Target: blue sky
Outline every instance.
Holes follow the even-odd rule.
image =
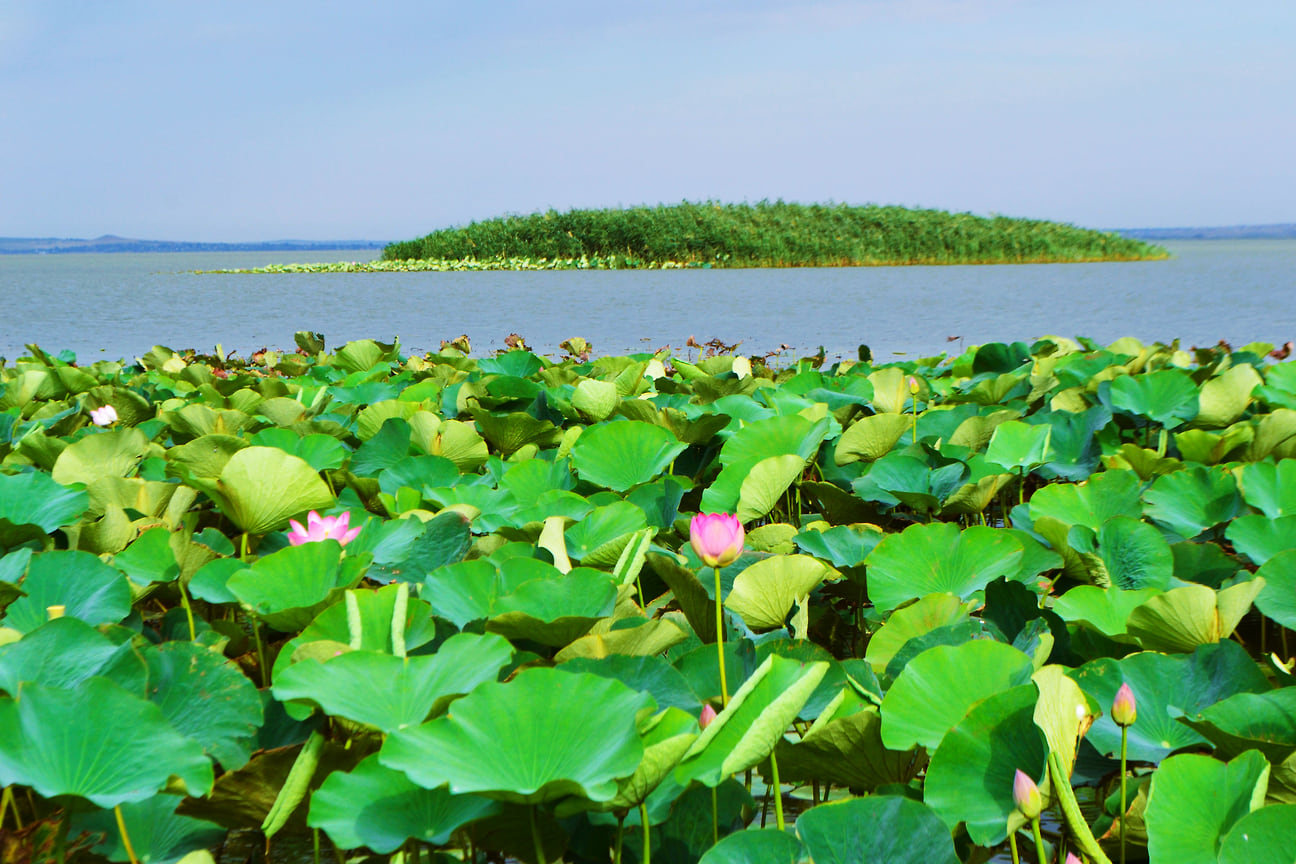
[[[0,0],[0,236],[124,236],[174,240],[402,239],[501,213],[711,199],[898,204],[1062,220],[1093,227],[1296,223],[1296,3],[1286,0],[1237,3],[1147,0],[938,0],[823,2],[549,0],[545,2],[244,2]]]

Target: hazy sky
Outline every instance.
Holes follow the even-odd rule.
[[[754,0],[389,2],[122,0],[0,0],[0,235],[91,237],[106,234],[172,240],[402,239],[501,213],[710,199],[901,204],[1062,220],[1096,228],[1296,222],[1296,2],[1196,0],[861,0],[857,2],[758,2]]]

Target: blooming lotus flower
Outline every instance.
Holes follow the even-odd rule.
[[[717,713],[709,703],[704,705],[699,718],[699,724],[700,728],[705,729],[715,720]]]
[[[727,514],[698,514],[693,517],[690,523],[690,544],[698,556],[709,567],[724,567],[736,560],[742,552],[745,534],[742,524],[735,515]]]
[[[105,405],[99,408],[90,410],[90,416],[94,424],[100,426],[108,426],[115,422],[119,419],[117,413],[112,405]]]
[[[1013,786],[1013,799],[1017,808],[1027,819],[1032,820],[1038,818],[1043,807],[1042,796],[1035,782],[1025,773],[1018,769],[1015,774]]]
[[[344,512],[339,516],[322,517],[315,511],[310,511],[307,521],[309,528],[305,528],[295,520],[290,520],[291,530],[288,535],[290,544],[296,546],[304,543],[334,539],[344,546],[363,530],[359,527],[348,529],[349,521],[349,512]]]
[[[1132,725],[1136,722],[1137,714],[1136,699],[1128,683],[1123,683],[1118,690],[1113,702],[1111,717],[1118,726],[1125,727]]]

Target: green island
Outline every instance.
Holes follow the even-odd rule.
[[[421,238],[387,245],[379,261],[275,265],[231,272],[350,272],[438,270],[651,269],[686,267],[765,267],[987,264],[1158,260],[1170,257],[1164,248],[1117,234],[1046,221],[892,206],[763,202],[752,205],[706,202],[624,208],[511,215],[435,231]]]

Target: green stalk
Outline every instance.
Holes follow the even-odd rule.
[[[781,832],[785,831],[785,826],[778,766],[777,760],[773,751],[771,751],[770,758],[773,787],[773,795],[775,804],[776,822],[778,830]]]
[[[623,811],[619,811],[617,815],[617,826],[615,835],[613,855],[613,864],[621,864],[621,856],[622,852],[624,821],[627,814]]]
[[[196,631],[194,617],[192,609],[184,584],[183,579],[177,578],[176,583],[179,591],[181,602],[186,614],[190,639],[191,642],[196,639]]]
[[[394,656],[404,658],[406,654],[405,628],[409,594],[409,583],[401,582],[398,586],[394,606],[392,621],[392,647]]]
[[[537,864],[547,864],[544,854],[543,845],[536,818],[536,805],[532,803],[529,807],[530,826],[536,857]]]
[[[1036,847],[1037,861],[1042,863],[1048,861],[1040,830],[1040,821],[1038,817],[1031,820],[1031,827]]]
[[[266,659],[264,645],[262,639],[258,621],[254,614],[249,611],[248,615],[252,628],[260,671],[261,683],[262,688],[269,688],[269,671],[266,666]]]
[[[126,852],[131,864],[139,864],[129,837],[119,805],[113,808],[119,832]]]
[[[717,787],[712,786],[711,791],[712,823],[713,835],[713,845],[718,843],[718,816]]]
[[[1097,842],[1082,814],[1070,783],[1069,774],[1063,770],[1059,756],[1051,751],[1047,759],[1054,792],[1061,807],[1065,821],[1070,829],[1078,848],[1096,864],[1112,864]]]
[[[1126,858],[1126,829],[1127,797],[1127,743],[1128,727],[1122,724],[1121,731],[1120,769],[1121,773],[1120,782],[1120,858],[1121,864],[1125,864]]]
[[[646,804],[641,802],[640,811],[643,834],[643,847],[642,864],[650,864],[650,829]]]
[[[1020,857],[1018,847],[1017,845],[1016,832],[1011,832],[1008,837],[1009,841],[1012,864],[1020,864]]]
[[[16,830],[21,831],[23,827],[19,810],[16,800],[13,793],[12,786],[6,786],[2,796],[0,796],[0,829],[2,829],[4,818],[10,808],[12,808]]]
[[[728,701],[724,646],[723,610],[721,595],[722,590],[721,581],[721,572],[719,566],[714,568],[715,586],[716,632],[716,639],[719,661],[719,670],[721,689],[721,698],[722,710],[727,707]]]
[[[65,864],[66,860],[66,836],[68,832],[70,815],[65,807],[62,811],[55,836],[55,858],[56,864]]]
[[[313,864],[320,864],[320,842],[319,829],[317,828],[312,829],[313,839]]]

